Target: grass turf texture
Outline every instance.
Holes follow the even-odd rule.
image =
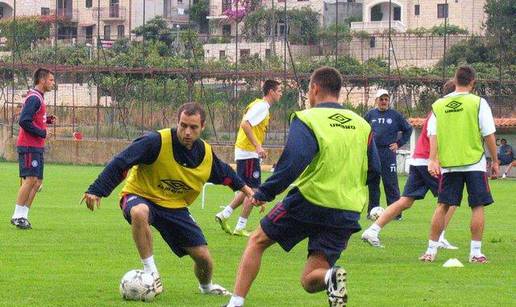
[[[29,216],[34,229],[27,231],[18,230],[9,224],[19,183],[17,164],[1,162],[0,166],[2,203],[0,209],[0,305],[11,306],[105,306],[146,304],[122,301],[118,293],[118,283],[124,272],[142,267],[131,237],[130,227],[122,217],[117,202],[117,193],[102,201],[101,209],[92,213],[79,203],[82,193],[101,171],[101,167],[46,165],[43,189],[37,196]],[[416,259],[426,248],[429,223],[436,201],[431,197],[415,203],[414,207],[405,213],[403,221],[390,223],[380,235],[386,249],[374,249],[361,242],[359,233],[355,234],[338,262],[348,270],[350,306],[455,306],[464,305],[487,306],[510,305],[515,303],[516,268],[515,195],[516,181],[490,181],[496,203],[486,209],[486,227],[482,249],[491,262],[486,265],[468,264],[470,211],[465,203],[458,210],[450,225],[446,235],[450,242],[461,247],[458,251],[439,251],[436,263],[421,263]],[[306,258],[306,240],[288,254],[276,245],[265,253],[260,272],[246,300],[246,306],[327,306],[325,292],[312,295],[303,292],[299,280]],[[205,233],[215,264],[214,281],[232,290],[236,271],[246,240],[225,234],[214,221],[214,214],[233,197],[231,191],[224,187],[209,187],[207,195],[207,207],[202,211],[199,198],[191,208],[191,212]],[[192,269],[192,261],[187,257],[178,259],[154,230],[154,255],[163,280],[165,292],[151,304],[155,306],[219,306],[227,302],[227,298],[200,295]],[[465,264],[464,268],[443,268],[442,264],[449,258],[457,258]],[[256,227],[261,216],[256,209],[250,218],[249,229]],[[361,224],[366,228],[370,223],[363,217]],[[235,213],[231,219],[231,227],[237,222]],[[404,185],[405,177],[400,177],[400,186]]]

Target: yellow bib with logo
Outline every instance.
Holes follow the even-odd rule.
[[[141,164],[137,165],[131,168],[128,178],[122,190],[122,195],[129,194],[134,194],[145,198],[160,206],[170,208],[181,208],[186,207],[193,203],[201,191],[203,186],[207,181],[211,173],[213,158],[211,146],[204,141],[205,153],[203,160],[200,165],[195,168],[184,167],[175,161],[173,153],[172,134],[171,129],[164,129],[159,131],[161,138],[161,148],[157,159],[151,165]]]
[[[266,133],[269,123],[270,116],[268,112],[265,119],[261,121],[258,125],[252,127],[253,134],[254,134],[257,140],[262,145],[265,139]],[[256,149],[255,147],[249,140],[243,129],[240,127],[238,131],[235,147],[244,150],[251,151],[255,151]],[[265,101],[262,99],[257,99],[252,102],[246,107],[245,112],[246,114],[250,108],[259,103]]]

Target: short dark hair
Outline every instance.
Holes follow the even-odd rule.
[[[444,84],[442,89],[443,95],[447,95],[455,91],[456,85],[455,87],[455,83],[453,79],[450,79]]]
[[[506,142],[508,141],[504,138],[503,138],[499,141],[504,142],[508,143]]]
[[[33,77],[33,82],[35,86],[39,84],[40,81],[47,78],[50,74],[54,75],[54,74],[51,70],[44,68],[39,68],[34,72]]]
[[[268,95],[271,90],[276,90],[278,86],[280,86],[281,83],[275,80],[273,80],[269,79],[265,81],[262,87],[263,95],[266,96]]]
[[[206,119],[206,114],[204,108],[199,103],[195,102],[190,102],[184,104],[180,106],[177,112],[178,123],[183,112],[188,116],[192,116],[198,114],[199,114],[201,118],[201,122],[203,125]]]
[[[455,79],[456,85],[461,86],[466,86],[468,85],[475,80],[475,77],[476,73],[474,68],[470,66],[466,65],[465,65],[458,67],[458,68],[455,74]]]
[[[339,97],[342,86],[343,81],[340,73],[337,69],[327,66],[319,68],[312,73],[311,78],[311,82],[317,84],[321,89],[324,93],[330,94],[336,97]]]

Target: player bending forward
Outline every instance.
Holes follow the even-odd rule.
[[[261,224],[251,236],[241,260],[236,278],[234,293],[227,306],[242,306],[251,286],[259,271],[262,255],[267,248],[277,243],[287,252],[300,242],[308,237],[308,257],[301,279],[301,284],[307,292],[312,293],[327,290],[329,306],[345,306],[347,301],[346,270],[334,264],[346,246],[351,235],[360,230],[359,217],[367,201],[367,187],[368,171],[373,176],[380,175],[380,162],[371,135],[371,127],[364,119],[337,103],[342,84],[342,77],[335,68],[323,67],[314,72],[311,77],[308,96],[312,109],[296,112],[292,120],[287,143],[273,175],[257,189],[251,201],[256,205],[272,200],[296,180],[295,185],[283,201],[279,203],[261,220]]]
[[[163,289],[160,276],[153,258],[151,225],[156,228],[175,254],[180,257],[188,254],[194,261],[194,272],[198,280],[201,293],[205,294],[228,295],[228,291],[220,285],[212,284],[213,262],[204,235],[187,208],[197,197],[206,182],[228,185],[235,190],[240,190],[250,196],[252,192],[233,171],[230,166],[219,160],[209,144],[200,139],[200,135],[205,126],[205,111],[198,103],[188,103],[179,107],[177,129],[165,129],[148,134],[136,140],[110,162],[84,195],[88,208],[93,211],[95,207],[100,205],[100,199],[109,195],[118,184],[123,181],[125,172],[130,170],[127,180],[122,190],[120,204],[124,217],[131,225],[133,238],[142,261],[145,271],[154,275],[157,294],[161,293]]]

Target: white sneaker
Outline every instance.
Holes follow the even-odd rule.
[[[505,173],[502,175],[502,179],[505,179],[507,176]]]
[[[208,290],[204,290],[200,285],[199,288],[202,294],[209,294],[214,295],[229,296],[233,294],[227,290],[223,287],[217,284],[212,284],[211,288]]]
[[[158,272],[154,272],[150,274],[154,277],[154,286],[156,294],[156,296],[162,293],[163,291],[163,286],[160,275]]]
[[[331,276],[328,282],[327,287],[327,291],[329,306],[334,307],[341,307],[346,306],[348,299],[346,284],[347,278],[347,274],[344,268],[339,266],[335,266],[331,268]]]
[[[379,248],[383,248],[385,246],[381,245],[381,243],[379,238],[377,235],[370,231],[366,230],[362,235],[361,238],[363,241],[369,243],[371,246]]]
[[[438,248],[453,250],[457,250],[459,248],[455,246],[454,246],[448,242],[444,237],[442,240],[439,240],[439,244]]]

